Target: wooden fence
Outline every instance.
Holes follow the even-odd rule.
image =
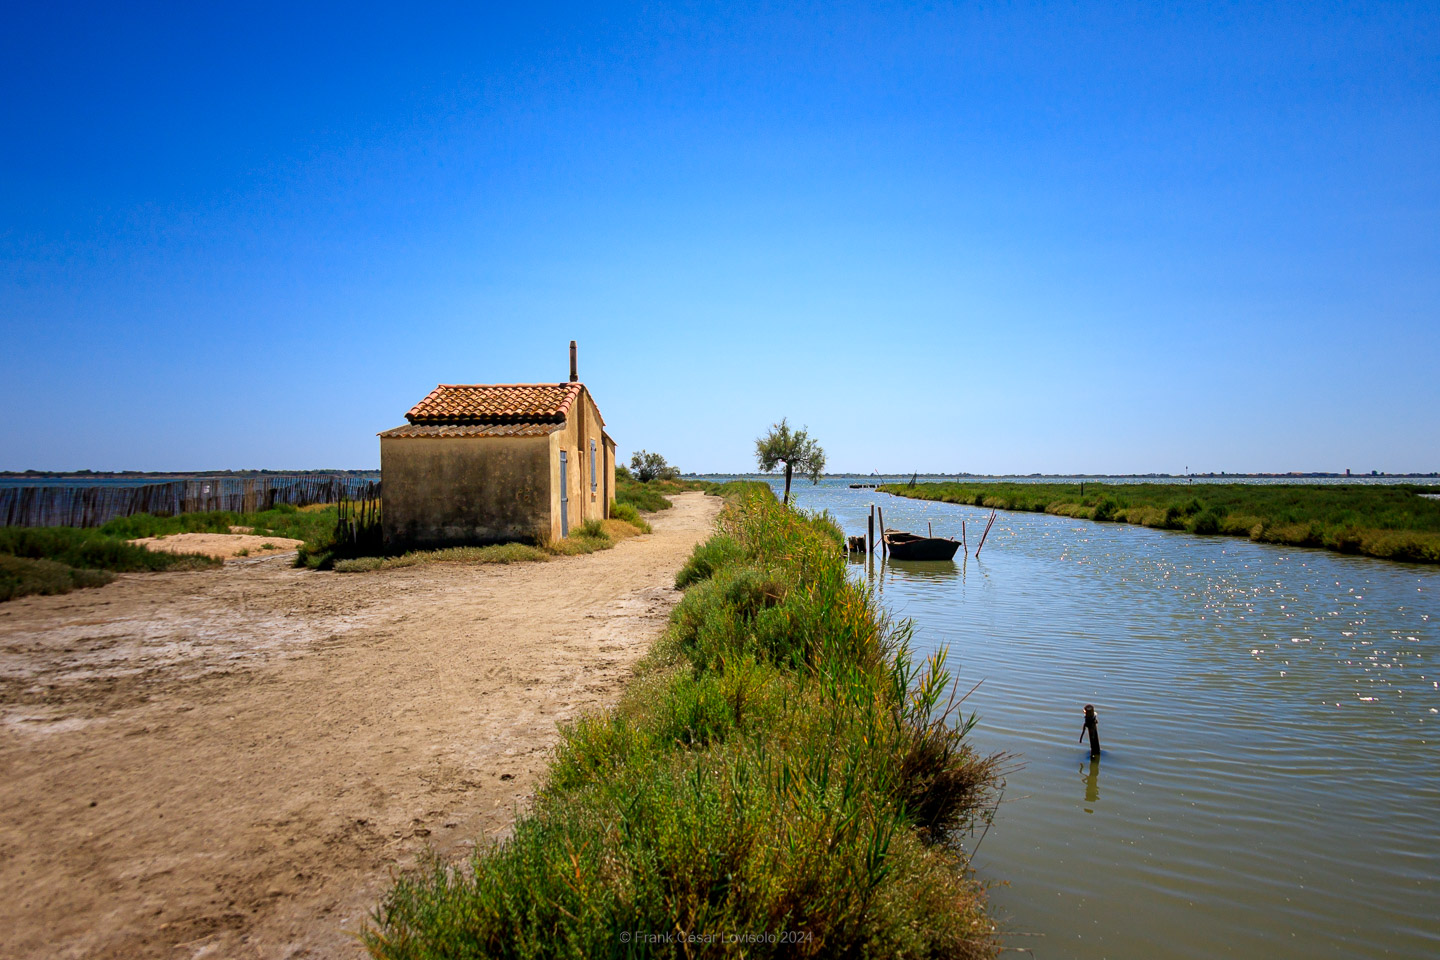
[[[99,526],[112,519],[140,513],[167,515],[204,511],[256,512],[287,503],[299,507],[317,503],[328,504],[348,500],[371,501],[380,498],[380,481],[350,476],[335,475],[311,477],[272,477],[250,478],[216,477],[179,480],[143,485],[0,487],[0,526]]]

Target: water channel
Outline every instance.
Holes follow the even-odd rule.
[[[1043,959],[1440,957],[1440,568],[1036,514],[1001,513],[980,558],[950,563],[856,565],[895,615],[912,618],[920,652],[947,643],[962,683],[983,682],[966,704],[980,716],[972,738],[979,749],[1017,754],[996,818],[973,858],[1010,945]],[[798,506],[829,510],[850,533],[862,533],[871,502],[883,507],[887,526],[958,536],[962,518],[975,532],[988,510],[897,498],[829,477],[818,486],[796,484]],[[1093,765],[1078,739],[1084,703],[1096,705],[1104,756]]]

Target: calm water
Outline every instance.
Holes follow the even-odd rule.
[[[974,858],[1013,946],[1043,958],[1187,958],[1438,957],[1440,944],[1440,569],[1039,515],[1001,513],[979,561],[854,567],[872,578],[891,612],[913,619],[921,651],[947,643],[963,682],[985,681],[967,703],[978,712],[977,746],[1019,754],[1024,766],[1010,775],[998,816]],[[882,506],[888,526],[957,535],[964,518],[974,541],[987,510],[896,498],[829,480],[797,487],[800,507],[831,510],[851,534],[863,532],[870,502]],[[1084,703],[1096,704],[1104,756],[1093,766],[1078,740]]]

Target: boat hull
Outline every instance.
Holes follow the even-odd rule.
[[[900,540],[894,540],[887,538],[886,542],[891,559],[906,561],[952,560],[960,546],[960,542],[946,538],[919,538]]]

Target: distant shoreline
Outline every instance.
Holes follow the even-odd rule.
[[[379,468],[371,469],[313,469],[279,470],[264,469],[240,470],[154,471],[96,471],[90,470],[68,471],[48,471],[36,470],[14,471],[0,471],[0,479],[154,479],[159,480],[210,477],[308,476],[317,475],[379,475]]]

